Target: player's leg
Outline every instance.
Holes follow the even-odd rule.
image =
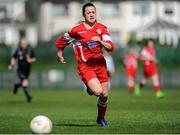
[[[27,78],[22,80],[22,84],[23,90],[28,102],[31,102],[32,97],[30,95],[28,91],[29,81]]]
[[[135,95],[140,96],[141,93],[140,92],[139,86],[137,85],[135,85],[135,77],[133,76],[128,76],[128,82],[127,80],[128,89],[130,93],[134,93]]]
[[[135,92],[134,91],[134,80],[132,76],[127,76],[127,81],[128,91],[131,93]]]
[[[14,84],[13,93],[16,94],[17,94],[18,90],[22,85],[22,82],[19,82]]]
[[[154,92],[156,93],[156,97],[159,98],[161,98],[165,96],[164,93],[161,92],[160,84],[159,79],[159,78],[158,74],[154,74],[152,77],[153,84],[154,88]]]
[[[100,81],[99,82],[98,78],[94,78],[90,79],[87,83],[88,88],[93,94],[94,95],[99,97],[102,93],[103,91]]]
[[[103,89],[103,91],[101,95],[99,96],[97,105],[98,109],[97,123],[98,123],[102,126],[108,126],[108,124],[106,120],[105,119],[106,112],[107,108],[107,104],[109,91],[108,90],[109,85],[108,83],[110,82],[105,82],[101,83],[101,85]]]
[[[17,94],[19,88],[22,87],[22,83],[21,76],[22,76],[20,72],[17,72],[17,75],[20,81],[20,82],[14,84],[13,93],[16,94]]]
[[[147,83],[149,79],[148,78],[144,78],[140,81],[139,86],[141,88],[143,88]]]
[[[98,123],[102,126],[108,126],[108,125],[104,118],[104,117],[106,113],[107,105],[108,89],[107,91],[108,87],[108,83],[103,83],[101,84],[99,80],[96,78],[91,78],[93,79],[89,80],[87,84],[88,86],[91,90],[94,95],[98,97],[98,101],[97,105],[98,109],[97,124]]]
[[[155,94],[156,93],[160,91],[160,85],[159,78],[157,74],[156,74],[152,76],[152,78],[154,89]]]
[[[144,69],[143,73],[144,77],[140,82],[139,85],[140,88],[142,88],[148,83],[149,79],[151,76],[151,70],[148,68],[143,67]]]

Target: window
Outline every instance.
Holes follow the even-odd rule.
[[[141,16],[145,16],[149,14],[150,12],[150,3],[148,2],[139,2],[138,4],[138,2],[134,4],[134,6],[133,11],[134,15]]]
[[[173,13],[173,7],[170,5],[166,5],[164,9],[164,12],[165,14],[171,16],[169,15],[173,15],[174,11]]]
[[[2,5],[0,5],[0,21],[2,21],[6,19],[6,7]]]
[[[64,4],[53,4],[52,9],[52,15],[55,16],[67,16],[68,14],[68,6]]]
[[[109,4],[105,4],[103,5],[102,16],[107,17],[115,17],[119,16],[119,8],[118,4],[113,4],[107,3]]]

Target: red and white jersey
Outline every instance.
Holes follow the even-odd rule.
[[[124,62],[126,68],[128,69],[132,68],[136,69],[137,67],[137,56],[131,54],[127,54],[125,57]]]
[[[105,25],[96,22],[93,27],[94,28],[89,29],[88,30],[84,24],[85,23],[80,23],[80,24],[74,27],[68,32],[66,33],[62,36],[56,41],[56,46],[59,50],[63,50],[65,47],[71,43],[73,44],[74,52],[75,52],[76,60],[79,62],[85,62],[90,59],[93,58],[102,58],[103,56],[102,49],[102,45],[98,42],[97,41],[93,41],[93,38],[99,38],[103,41],[110,43],[110,44],[112,47],[112,49],[106,51],[111,52],[114,50],[114,46],[111,39],[110,35]]]
[[[146,47],[142,50],[141,55],[144,56],[147,60],[144,61],[144,65],[147,66],[153,63],[154,64],[156,63],[151,60],[152,57],[156,57],[155,51],[154,48]]]

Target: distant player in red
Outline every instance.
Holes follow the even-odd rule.
[[[102,49],[105,48],[108,52],[112,52],[114,50],[114,46],[106,26],[96,21],[96,10],[95,6],[91,3],[88,3],[83,6],[82,11],[83,16],[85,20],[86,21],[82,22],[74,27],[69,31],[60,37],[56,42],[56,46],[58,49],[58,59],[61,64],[62,64],[66,63],[62,54],[64,48],[72,42],[73,46],[77,62],[78,62],[77,68],[79,76],[87,87],[87,92],[92,95],[99,97],[98,100],[97,107],[98,105],[98,112],[97,123],[101,125],[102,126],[108,126],[108,124],[106,120],[105,119],[105,115],[107,106],[108,92],[108,84],[109,80],[106,65],[105,58],[104,60]]]
[[[131,48],[130,48],[125,56],[124,60],[124,64],[125,72],[127,77],[127,81],[128,89],[129,91],[136,94],[136,95],[140,95],[140,93],[139,89],[135,89],[135,85],[137,73],[137,63],[138,55],[135,49]]]
[[[152,79],[154,87],[154,92],[156,93],[156,97],[159,98],[165,97],[164,96],[164,92],[163,94],[160,90],[159,73],[158,75],[157,61],[158,63],[154,47],[154,44],[152,40],[148,40],[145,47],[143,49],[141,53],[141,57],[139,58],[143,61],[143,65],[144,77],[145,77],[141,82],[139,86],[140,86],[141,89],[146,83],[147,83],[149,79]]]

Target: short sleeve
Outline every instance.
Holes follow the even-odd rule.
[[[104,27],[102,33],[102,40],[105,41],[111,41],[112,43],[112,40],[110,36],[109,29],[108,31],[107,27]]]
[[[18,56],[18,50],[17,48],[12,57],[16,59]]]

